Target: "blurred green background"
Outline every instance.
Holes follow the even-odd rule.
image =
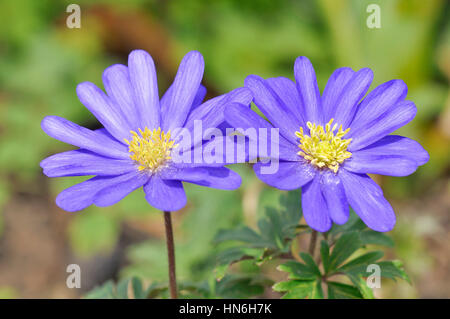
[[[66,6],[74,1],[6,0],[0,4],[0,297],[43,298],[77,297],[106,280],[136,275],[150,281],[165,281],[167,277],[162,214],[146,204],[142,191],[137,191],[115,206],[107,208],[91,207],[80,213],[70,214],[56,207],[54,200],[57,192],[81,179],[73,178],[48,179],[42,175],[38,162],[49,155],[69,148],[50,138],[40,130],[40,121],[47,114],[57,115],[93,129],[99,124],[77,99],[75,89],[78,82],[91,81],[102,87],[101,74],[106,67],[115,63],[126,63],[128,52],[138,48],[147,50],[154,58],[158,72],[160,92],[164,92],[172,80],[181,57],[189,50],[198,50],[204,55],[206,66],[204,81],[210,97],[243,85],[245,75],[258,74],[264,77],[285,76],[292,78],[294,58],[305,54],[314,64],[321,90],[333,69],[344,66],[373,68],[375,76],[372,87],[394,78],[404,79],[409,88],[408,98],[416,103],[419,110],[415,120],[398,132],[420,142],[431,154],[430,162],[411,176],[403,178],[374,177],[382,186],[398,217],[397,227],[391,233],[397,245],[387,254],[403,260],[413,284],[387,282],[377,297],[419,298],[450,297],[449,213],[450,209],[450,98],[449,94],[450,46],[449,2],[436,0],[368,1],[321,0],[317,1],[229,0],[210,1],[206,0],[174,1],[155,0],[107,1],[76,1],[81,7],[81,29],[69,29],[66,25]],[[217,250],[212,241],[218,230],[242,223],[253,225],[265,205],[276,205],[280,192],[269,188],[256,179],[249,166],[242,165],[234,167],[243,177],[243,186],[233,193],[188,185],[187,190],[189,202],[186,208],[174,214],[178,275],[181,280],[208,280]],[[78,263],[82,269],[82,290],[68,289],[65,284],[67,264]],[[381,7],[381,29],[368,29],[366,7],[373,2]]]

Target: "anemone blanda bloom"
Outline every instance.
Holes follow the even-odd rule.
[[[229,93],[212,99],[202,104],[207,90],[201,85],[204,68],[203,56],[197,51],[190,52],[183,58],[173,83],[160,100],[154,63],[150,55],[143,50],[135,50],[129,54],[128,66],[117,64],[106,69],[103,74],[103,82],[107,94],[91,83],[85,82],[78,85],[77,92],[79,99],[100,122],[104,127],[97,130],[91,130],[56,116],[46,116],[40,126],[49,136],[80,148],[51,156],[40,162],[44,172],[48,177],[75,176],[95,176],[61,192],[56,199],[57,205],[67,211],[78,211],[92,204],[99,206],[109,206],[119,201],[131,192],[143,186],[145,197],[152,206],[165,211],[173,211],[182,208],[187,202],[182,182],[188,182],[204,186],[228,190],[238,188],[241,182],[239,175],[219,164],[176,162],[172,160],[173,152],[190,155],[197,148],[210,142],[203,140],[201,134],[190,139],[182,139],[182,128],[190,134],[194,129],[194,121],[200,120],[205,128],[215,128],[224,123],[223,110],[228,102],[251,103],[251,94],[247,88],[239,88]]]
[[[389,134],[411,121],[417,112],[413,102],[405,100],[408,88],[402,80],[391,80],[377,87],[362,100],[373,79],[373,72],[367,67],[356,72],[346,67],[338,69],[332,74],[322,94],[319,91],[313,66],[306,57],[299,57],[295,62],[294,70],[295,82],[283,77],[264,79],[254,75],[246,77],[245,84],[253,93],[254,102],[271,123],[264,120],[245,105],[234,104],[225,110],[226,120],[235,127],[246,129],[252,127],[279,128],[279,170],[272,174],[262,174],[260,168],[268,164],[256,163],[253,168],[260,179],[271,186],[284,190],[292,190],[302,187],[302,208],[305,219],[309,226],[320,232],[328,231],[333,223],[342,224],[349,218],[349,204],[369,228],[378,231],[389,231],[394,227],[396,218],[392,207],[384,197],[381,188],[366,174],[370,173],[395,176],[407,176],[429,160],[428,154],[418,143],[408,138]]]

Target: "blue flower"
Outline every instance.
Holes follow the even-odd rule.
[[[115,204],[134,190],[143,187],[147,201],[156,208],[166,211],[178,210],[185,206],[187,201],[182,182],[188,182],[209,187],[231,190],[240,187],[240,176],[221,164],[178,162],[173,161],[173,153],[190,156],[199,147],[211,142],[203,140],[202,135],[193,135],[194,121],[199,120],[204,128],[214,128],[224,124],[223,110],[226,104],[232,102],[250,104],[251,94],[247,88],[239,88],[229,93],[212,99],[202,104],[206,90],[201,84],[204,68],[204,61],[202,55],[195,51],[190,52],[183,58],[174,81],[161,100],[159,99],[156,73],[154,63],[150,55],[141,49],[129,53],[128,66],[117,64],[106,69],[103,74],[103,82],[107,95],[92,83],[86,82],[78,85],[77,92],[79,99],[104,127],[97,130],[91,130],[56,116],[46,116],[40,126],[49,136],[80,148],[51,156],[40,163],[44,173],[50,177],[73,176],[95,176],[61,192],[56,199],[57,205],[67,211],[78,211],[92,204],[99,206],[107,206]],[[181,127],[194,138],[183,139]]]
[[[279,128],[279,167],[276,173],[264,174],[260,169],[269,164],[259,163],[254,164],[254,171],[260,179],[271,186],[284,190],[302,189],[302,205],[304,217],[309,226],[320,232],[328,231],[333,223],[343,224],[349,219],[349,204],[369,228],[378,231],[389,231],[394,227],[396,219],[392,207],[384,197],[381,189],[367,174],[378,174],[394,176],[407,176],[429,160],[429,155],[418,143],[408,138],[389,134],[411,121],[417,112],[413,102],[406,100],[407,86],[402,80],[391,80],[377,87],[363,99],[373,79],[373,72],[367,68],[356,71],[346,67],[338,69],[332,74],[322,94],[319,91],[313,66],[306,57],[298,57],[294,67],[295,82],[283,77],[264,79],[254,75],[248,76],[244,84],[253,92],[254,102],[271,123],[265,121],[245,105],[234,104],[225,110],[226,120],[236,128]]]

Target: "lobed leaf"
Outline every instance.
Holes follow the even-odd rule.
[[[328,288],[328,298],[331,299],[362,299],[363,297],[359,290],[355,287],[347,284],[337,282],[329,281],[327,282]]]
[[[330,256],[330,262],[329,266],[331,270],[335,269],[354,253],[355,251],[361,247],[361,243],[358,232],[351,232],[349,233],[345,233],[338,239],[334,248]]]

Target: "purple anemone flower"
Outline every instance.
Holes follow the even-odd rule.
[[[271,186],[283,190],[302,189],[302,207],[305,220],[311,228],[321,232],[329,231],[333,223],[344,224],[349,218],[349,204],[369,228],[382,232],[389,231],[394,227],[396,219],[393,209],[383,195],[382,189],[369,177],[367,173],[395,176],[407,176],[429,160],[429,155],[418,143],[408,138],[389,134],[411,121],[417,112],[413,102],[406,100],[407,86],[402,80],[391,80],[377,87],[363,99],[373,79],[373,72],[367,68],[356,71],[346,67],[337,69],[331,76],[322,94],[319,91],[313,66],[306,57],[300,57],[295,61],[294,72],[296,83],[283,77],[265,79],[251,74],[245,79],[245,86],[252,91],[255,104],[271,123],[264,120],[246,106],[235,104],[226,109],[225,115],[228,122],[236,128],[279,128],[279,166],[277,172],[263,175],[261,168],[268,164],[256,163],[253,168],[260,179]]]
[[[44,174],[50,177],[73,176],[95,176],[61,192],[56,199],[57,205],[67,211],[78,211],[91,205],[104,206],[115,204],[131,192],[143,186],[146,200],[154,207],[166,211],[174,211],[183,208],[187,201],[182,182],[186,182],[214,188],[229,190],[239,188],[241,180],[239,175],[225,167],[226,162],[209,164],[202,161],[173,161],[174,152],[185,158],[189,158],[206,144],[212,143],[203,139],[201,134],[194,134],[196,121],[201,121],[203,128],[215,128],[224,123],[223,111],[226,103],[235,102],[249,105],[251,101],[251,92],[245,88],[240,88],[202,103],[207,90],[201,85],[204,69],[204,61],[202,55],[195,51],[190,52],[183,58],[173,83],[161,99],[159,99],[155,66],[151,57],[146,51],[136,50],[129,53],[128,66],[117,64],[106,69],[103,74],[103,81],[106,93],[93,84],[85,81],[77,86],[77,94],[80,100],[104,127],[93,131],[57,116],[46,116],[40,126],[49,136],[80,148],[50,156],[41,162]],[[183,138],[183,132],[193,137],[188,139]]]

